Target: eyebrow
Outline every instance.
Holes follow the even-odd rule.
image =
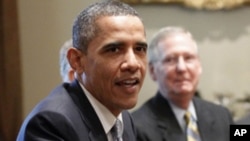
[[[111,47],[113,47],[124,46],[126,44],[122,42],[112,42],[110,43],[109,43],[103,46],[103,49],[107,49]]]
[[[148,48],[148,44],[145,42],[137,42],[136,45],[143,46],[147,48]]]
[[[118,42],[112,42],[107,44],[103,47],[104,49],[107,48],[114,46],[123,46],[127,43],[116,41]],[[135,46],[136,45],[142,46],[147,48],[148,46],[149,45],[145,42],[136,42]]]

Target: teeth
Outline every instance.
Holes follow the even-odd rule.
[[[127,80],[122,82],[125,84],[132,84],[136,83],[136,80]]]

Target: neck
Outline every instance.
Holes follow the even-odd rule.
[[[187,110],[189,106],[190,101],[180,102],[176,101],[172,101],[175,105],[182,109]]]
[[[182,96],[176,96],[178,97],[173,97],[169,99],[173,104],[182,109],[187,110],[192,99],[190,98],[179,98]]]

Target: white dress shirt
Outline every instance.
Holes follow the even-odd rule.
[[[186,127],[186,123],[184,119],[184,115],[186,111],[189,111],[190,112],[192,117],[196,122],[196,124],[198,120],[197,117],[195,109],[193,102],[192,100],[189,105],[187,110],[183,109],[182,109],[178,107],[168,100],[172,109],[177,120],[180,126],[185,133]]]
[[[108,141],[113,141],[110,131],[113,126],[114,125],[117,118],[122,122],[122,127],[124,126],[123,124],[122,115],[121,113],[116,117],[101,103],[87,91],[85,87],[80,83],[79,83],[80,85],[87,97],[95,111],[96,112],[99,119],[100,120],[106,134],[107,135]]]

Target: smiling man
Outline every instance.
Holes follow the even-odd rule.
[[[76,19],[73,26],[73,47],[68,50],[67,57],[69,62],[75,73],[75,80],[71,83],[65,83],[59,86],[31,112],[24,122],[21,129],[17,141],[23,141],[61,140],[68,141],[125,141],[136,141],[135,130],[130,114],[126,110],[134,107],[137,101],[138,95],[143,83],[146,71],[147,64],[146,56],[147,46],[144,26],[136,11],[128,5],[117,1],[103,1],[92,5],[81,12]]]
[[[136,127],[138,132],[137,141],[218,141],[229,141],[229,126],[232,122],[232,117],[227,109],[196,97],[193,96],[197,90],[198,81],[202,72],[202,67],[198,53],[198,49],[196,41],[193,38],[190,32],[180,27],[165,27],[156,33],[149,45],[149,67],[151,78],[158,84],[158,91],[155,96],[146,102],[145,104],[132,114],[135,122]]]

